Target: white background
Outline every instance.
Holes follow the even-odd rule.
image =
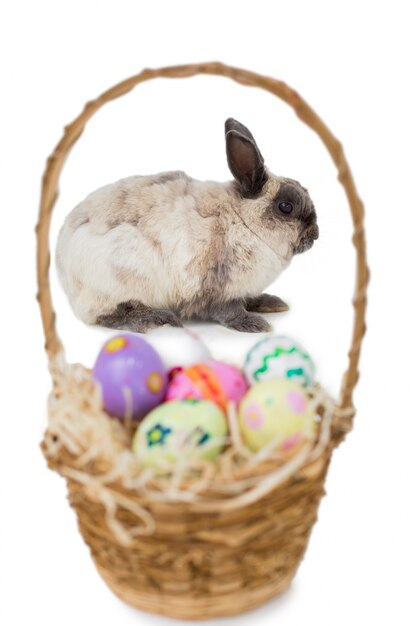
[[[333,457],[324,498],[306,557],[289,592],[253,613],[227,622],[298,625],[415,624],[416,543],[416,317],[416,128],[415,21],[412,2],[331,2],[163,1],[17,1],[1,2],[0,266],[1,270],[0,569],[1,624],[11,626],[41,621],[44,626],[82,624],[163,624],[166,620],[135,611],[116,599],[99,578],[76,528],[76,519],[66,500],[64,480],[48,470],[38,447],[46,422],[46,399],[50,386],[35,295],[35,227],[43,166],[66,125],[79,113],[84,103],[119,81],[147,67],[216,60],[284,79],[304,96],[343,143],[367,211],[366,225],[372,274],[367,334],[361,365],[362,374],[355,398],[358,410],[354,431]],[[92,189],[124,176],[181,168],[196,178],[228,179],[222,124],[231,115],[251,127],[267,163],[275,173],[299,179],[309,189],[317,208],[322,235],[312,251],[298,258],[271,290],[291,303],[291,312],[275,318],[275,328],[304,342],[317,361],[320,379],[335,395],[345,366],[352,321],[353,264],[348,207],[327,153],[315,135],[297,120],[290,108],[267,93],[242,87],[222,78],[202,77],[178,81],[151,81],[97,114],[66,162],[52,226],[52,247],[62,219]],[[86,327],[74,318],[52,270],[53,293],[68,358],[90,366],[106,332]],[[223,330],[204,326],[199,328],[218,357],[224,356]],[[233,356],[238,362],[249,340],[242,337]]]

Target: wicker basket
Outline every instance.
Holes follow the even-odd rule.
[[[65,129],[63,137],[48,160],[44,176],[37,234],[38,250],[37,263],[40,307],[53,386],[49,405],[50,417],[42,448],[50,467],[62,474],[67,480],[71,504],[77,513],[80,531],[89,547],[98,570],[111,589],[125,601],[141,609],[178,618],[197,619],[237,614],[256,607],[285,589],[291,581],[304,554],[324,489],[324,482],[332,452],[351,428],[354,412],[352,396],[358,377],[358,363],[365,326],[366,291],[369,277],[366,259],[363,219],[364,211],[341,145],[305,101],[283,82],[218,63],[205,63],[143,71],[113,87],[86,105],[82,113]],[[88,371],[81,366],[70,366],[66,363],[62,345],[56,331],[48,274],[50,265],[49,236],[51,213],[57,197],[58,180],[67,154],[80,136],[88,120],[106,103],[127,93],[138,84],[157,77],[182,78],[199,74],[221,75],[244,85],[265,89],[293,107],[298,117],[318,134],[333,159],[350,206],[354,227],[353,242],[356,252],[356,288],[353,301],[354,311],[353,334],[347,369],[342,381],[339,403],[332,405],[326,427],[322,424],[320,442],[281,467],[269,458],[255,465],[237,466],[230,473],[208,478],[198,498],[185,500],[178,489],[175,497],[165,498],[162,485],[144,491],[135,484],[127,485],[120,472],[110,472],[106,454],[98,454],[94,420],[86,428],[90,411],[97,411],[97,401]],[[123,435],[114,421],[101,416],[100,446],[104,440],[110,455],[123,455]]]

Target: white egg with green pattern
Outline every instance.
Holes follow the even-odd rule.
[[[206,400],[187,399],[166,402],[160,405],[148,414],[140,424],[133,438],[132,447],[135,454],[144,466],[164,469],[169,467],[185,458],[213,460],[222,450],[228,433],[227,421],[224,413],[215,403]]]
[[[269,336],[257,342],[248,352],[245,361],[243,369],[245,377],[250,385],[266,380],[281,378],[289,379],[306,387],[310,387],[314,384],[315,374],[315,366],[313,361],[308,353],[301,344],[286,336]]]

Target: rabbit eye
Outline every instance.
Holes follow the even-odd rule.
[[[288,202],[280,202],[278,206],[279,210],[283,213],[285,214],[289,214],[293,211],[293,207],[292,203]]]

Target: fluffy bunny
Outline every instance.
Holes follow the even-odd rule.
[[[319,236],[315,209],[306,189],[294,180],[273,175],[264,165],[264,160],[251,133],[244,125],[230,118],[225,123],[227,161],[235,180],[226,182],[198,181],[179,171],[125,178],[94,191],[68,215],[60,232],[57,245],[56,260],[60,280],[76,315],[87,323],[140,332],[162,325],[180,326],[185,319],[212,320],[240,331],[257,332],[270,330],[270,325],[258,312],[277,312],[289,308],[279,297],[261,293],[289,264],[293,256],[310,248]]]

